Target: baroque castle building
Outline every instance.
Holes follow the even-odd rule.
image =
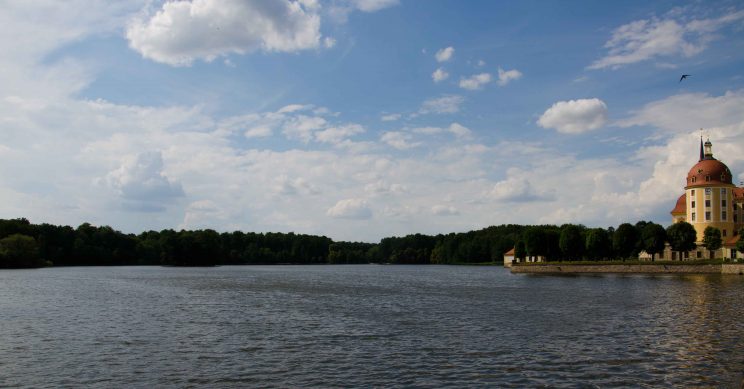
[[[712,255],[717,258],[738,258],[735,246],[739,238],[738,233],[744,226],[744,188],[736,186],[733,182],[733,176],[729,168],[722,162],[713,157],[712,144],[708,139],[704,144],[701,136],[700,145],[700,159],[688,172],[686,180],[685,193],[678,198],[676,205],[671,212],[673,223],[684,221],[693,225],[697,233],[697,239],[698,249],[682,258],[675,258],[677,254],[668,249],[664,252],[664,259],[693,259],[709,257],[708,251],[702,246],[704,231],[707,227],[714,227],[720,230],[724,246]],[[691,253],[694,257],[688,258]]]

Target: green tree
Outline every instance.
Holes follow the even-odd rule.
[[[33,237],[17,233],[8,236],[0,240],[0,268],[30,268],[43,266],[43,262],[39,256],[39,249],[37,243]]]
[[[596,228],[588,231],[586,236],[585,247],[588,256],[592,259],[599,260],[606,259],[610,251],[611,243],[608,236],[607,231],[601,228]]]
[[[687,222],[682,221],[673,224],[667,228],[667,238],[672,250],[676,251],[680,253],[680,260],[682,259],[681,254],[683,252],[688,252],[696,248],[696,241],[697,235],[693,226]]]
[[[709,251],[709,257],[713,259],[714,251],[719,249],[722,245],[721,231],[715,227],[709,226],[704,230],[703,244]]]
[[[582,236],[582,228],[575,225],[566,225],[561,228],[559,242],[559,246],[564,258],[570,260],[580,260],[582,256],[584,247],[584,239]]]
[[[516,242],[515,247],[515,252],[514,256],[517,261],[515,262],[524,262],[525,257],[526,255],[526,251],[524,241],[520,240]]]
[[[632,256],[636,249],[639,237],[639,234],[636,228],[632,225],[628,223],[622,223],[615,231],[612,237],[612,245],[615,252],[618,256],[624,260]]]
[[[744,228],[742,228],[739,232],[738,237],[739,235],[739,238],[736,244],[736,248],[738,252],[744,253],[744,240],[743,236],[744,232]]]
[[[661,225],[650,222],[644,225],[641,231],[641,248],[651,255],[651,260],[655,261],[655,254],[663,252],[667,238],[665,229]]]

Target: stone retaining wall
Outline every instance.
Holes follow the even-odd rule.
[[[646,273],[693,274],[739,274],[739,272],[744,272],[744,265],[737,264],[723,265],[714,265],[710,264],[704,265],[625,265],[619,264],[597,265],[584,265],[547,264],[543,265],[516,265],[511,268],[511,273],[542,273],[549,274],[566,273],[570,274],[575,273]]]
[[[744,264],[726,264],[722,265],[722,271],[720,271],[724,274],[735,274],[744,275]]]

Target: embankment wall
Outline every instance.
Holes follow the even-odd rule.
[[[553,274],[566,273],[570,274],[577,273],[626,273],[649,274],[744,274],[744,264],[729,264],[717,265],[713,264],[693,265],[636,265],[611,264],[605,265],[583,265],[549,264],[543,264],[539,265],[516,265],[511,267],[511,273],[538,273]]]

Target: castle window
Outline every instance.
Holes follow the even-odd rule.
[[[722,207],[726,207],[727,206],[727,202],[724,198],[721,202]]]
[[[696,179],[694,175],[691,179],[692,183],[696,182]]]
[[[725,174],[722,173],[721,176],[721,181],[725,181],[725,176],[726,178]]]
[[[726,196],[726,190],[727,189],[723,188],[721,190],[721,196],[724,197]],[[723,176],[722,177],[723,179]]]
[[[696,203],[693,199],[693,201],[691,201],[691,207],[694,208],[695,208]]]
[[[721,219],[725,221],[726,219],[727,221],[727,213],[726,211],[722,211],[721,217],[722,215]]]
[[[691,196],[695,196],[695,191],[693,188],[691,191]],[[694,183],[694,180],[693,181]]]
[[[709,199],[706,199],[705,202],[705,207],[708,208],[711,206],[711,203]]]
[[[692,212],[691,215],[691,221],[695,221],[696,217],[696,213],[694,212]]]
[[[708,175],[706,175],[706,182],[709,182],[710,180],[710,176]]]
[[[711,213],[710,211],[706,211],[705,214],[705,219],[706,221],[710,221],[711,219]]]
[[[705,193],[706,195],[710,195],[712,192],[711,188],[705,188]]]
[[[724,229],[720,232],[722,232],[722,237],[727,237],[727,231],[728,230]]]

